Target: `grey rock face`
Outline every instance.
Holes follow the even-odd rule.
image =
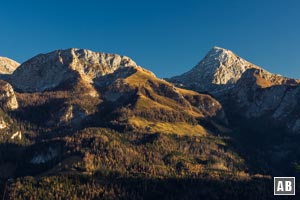
[[[22,64],[12,75],[10,79],[11,84],[18,89],[27,92],[40,92],[54,88],[63,83],[79,77],[88,83],[92,83],[94,79],[114,72],[116,69],[124,67],[138,67],[134,61],[127,57],[114,54],[98,53],[83,49],[76,49],[72,48],[72,49],[54,51],[46,54],[41,54],[36,56]]]

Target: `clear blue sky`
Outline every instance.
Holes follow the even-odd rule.
[[[169,1],[165,0],[133,1],[69,0],[12,0],[0,2],[0,55],[22,62],[40,53],[45,53],[57,49],[63,49],[72,47],[85,48],[101,52],[117,53],[131,57],[140,65],[151,70],[160,77],[168,77],[182,73],[193,67],[214,45],[230,49],[242,57],[272,72],[287,76],[300,78],[300,1],[296,0],[197,0]]]

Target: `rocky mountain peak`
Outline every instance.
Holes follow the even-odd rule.
[[[9,74],[13,73],[14,70],[18,67],[19,67],[20,64],[17,62],[11,59],[4,57],[0,57],[0,74]]]
[[[14,87],[20,90],[30,92],[34,92],[48,90],[57,87],[61,84],[80,77],[88,83],[92,83],[94,79],[114,72],[116,69],[126,67],[138,67],[134,61],[128,57],[115,54],[112,54],[95,52],[85,49],[70,48],[65,50],[57,50],[44,54],[40,54],[23,63],[13,74],[10,79],[10,81]]]
[[[199,63],[193,68],[189,71],[179,76],[174,77],[170,79],[172,82],[179,83],[186,87],[190,87],[195,89],[199,91],[208,91],[213,93],[219,90],[223,90],[225,88],[219,88],[226,85],[227,88],[229,88],[238,81],[243,73],[248,69],[253,68],[258,69],[260,68],[239,57],[231,51],[223,48],[217,47],[213,47]]]
[[[223,48],[217,47],[213,47],[199,64],[194,67],[194,69],[204,73],[210,78],[212,83],[217,84],[232,84],[236,82],[241,76],[241,74],[250,68],[259,68],[236,55],[231,51]]]
[[[225,62],[230,58],[236,55],[231,51],[220,47],[214,46],[207,54],[204,59],[206,59],[206,62],[210,61],[213,62],[221,62],[221,63]]]
[[[207,91],[216,95],[225,90],[233,88],[245,72],[250,69],[257,70],[262,78],[265,79],[265,82],[269,82],[268,86],[276,85],[281,84],[299,83],[299,80],[293,80],[281,76],[276,74],[273,74],[251,63],[240,57],[231,51],[223,48],[217,47],[213,47],[199,63],[193,68],[189,71],[179,76],[176,76],[168,80],[179,85],[190,88],[200,91]]]

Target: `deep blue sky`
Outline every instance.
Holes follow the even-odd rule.
[[[78,0],[23,0],[11,1],[1,1],[0,8],[0,55],[22,62],[40,53],[45,53],[57,49],[63,49],[71,47],[84,48],[102,52],[117,53],[131,57],[140,65],[151,70],[160,77],[169,77],[186,71],[193,67],[214,45],[230,49],[242,57],[272,72],[287,76],[300,78],[300,1],[296,0],[200,0],[165,1],[159,0],[140,1]]]

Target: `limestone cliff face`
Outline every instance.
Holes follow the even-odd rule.
[[[0,103],[2,108],[9,110],[14,110],[18,108],[18,103],[13,89],[11,85],[8,83],[2,80],[0,80]]]
[[[11,59],[4,57],[0,57],[0,74],[12,74],[16,69],[16,68],[20,66],[21,65],[17,62]]]
[[[36,56],[24,63],[15,71],[10,79],[11,84],[18,89],[27,92],[39,92],[51,89],[79,78],[88,83],[92,83],[94,79],[114,72],[116,69],[130,66],[133,67],[137,67],[136,63],[128,57],[115,54],[99,53],[84,49],[80,49],[70,48],[72,49],[58,50],[45,54],[41,54]]]

